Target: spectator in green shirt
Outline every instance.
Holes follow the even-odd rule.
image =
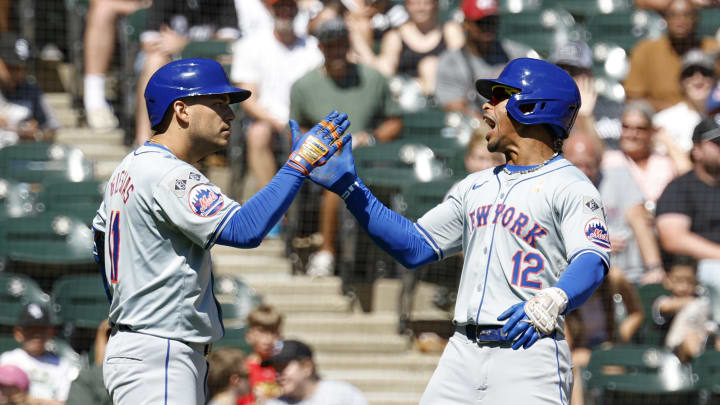
[[[290,117],[298,122],[303,130],[309,129],[317,120],[326,116],[324,110],[329,107],[347,112],[352,122],[353,148],[371,146],[378,142],[387,142],[396,138],[401,132],[403,126],[400,107],[391,97],[387,81],[381,73],[367,66],[349,62],[347,58],[349,50],[348,30],[342,18],[334,18],[321,24],[315,33],[325,60],[323,66],[309,72],[293,84],[291,91]],[[323,240],[319,250],[310,257],[307,269],[308,274],[314,276],[323,276],[332,275],[334,271],[335,238],[337,231],[337,212],[341,199],[335,194],[325,191],[322,198],[319,225]]]

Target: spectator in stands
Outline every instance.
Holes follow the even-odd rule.
[[[655,131],[652,125],[654,111],[648,103],[639,100],[629,102],[625,105],[622,117],[622,129],[619,143],[620,149],[606,151],[603,157],[603,168],[610,168],[623,166],[629,169],[635,182],[639,185],[645,200],[649,202],[648,208],[651,212],[655,203],[665,187],[677,175],[677,170],[673,161],[670,157],[658,153],[654,148],[654,136]],[[673,149],[673,145],[668,143],[666,147],[669,154]],[[683,154],[675,148],[673,153]]]
[[[501,16],[499,6],[495,0],[482,1],[470,0],[463,0],[461,8],[464,16],[462,27],[465,38],[465,45],[460,49],[449,49],[441,54],[438,59],[436,99],[445,111],[457,111],[469,116],[482,117],[482,104],[486,101],[480,96],[475,88],[475,81],[479,78],[496,77],[508,61],[520,57],[537,56],[530,48],[510,40],[498,38],[497,33]]]
[[[250,386],[247,369],[245,365],[245,356],[241,350],[233,348],[220,348],[211,352],[207,357],[209,365],[209,373],[207,378],[209,405],[236,405],[239,398],[243,397],[250,393]]]
[[[66,403],[70,405],[112,405],[112,400],[104,384],[103,379],[102,367],[105,351],[110,334],[110,328],[108,319],[104,319],[97,328],[93,349],[93,363],[88,367],[81,370],[77,378],[72,382]]]
[[[710,301],[708,297],[699,297],[696,271],[697,261],[687,256],[672,256],[673,263],[668,264],[668,274],[663,286],[671,292],[671,296],[663,295],[654,300],[652,307],[653,311],[652,317],[655,322],[660,325],[663,332],[665,345],[676,353],[682,362],[689,362],[700,354],[704,350],[710,331],[707,326],[710,315]]]
[[[720,292],[720,208],[720,144],[720,128],[714,120],[706,118],[697,125],[693,133],[693,147],[691,151],[694,170],[672,181],[667,187],[658,201],[656,214],[658,232],[663,249],[671,254],[689,256],[699,261],[698,278],[701,283],[714,286]]]
[[[612,246],[611,261],[613,267],[621,271],[628,280],[636,284],[647,284],[659,282],[665,277],[659,247],[650,223],[650,216],[644,205],[644,200],[640,189],[627,168],[623,166],[601,169],[603,150],[602,142],[594,135],[576,130],[564,143],[564,156],[584,173],[598,189],[603,203]],[[583,202],[589,210],[598,205],[591,201]]]
[[[555,48],[549,57],[549,61],[559,66],[565,70],[572,76],[581,92],[581,106],[575,127],[596,134],[611,148],[616,150],[621,131],[621,118],[623,105],[596,92],[593,71],[593,63],[592,52],[587,43],[580,41],[569,41]]]
[[[245,135],[247,165],[257,188],[263,187],[270,181],[275,170],[276,164],[273,152],[273,142],[277,142],[280,135],[284,133],[288,120],[290,105],[290,89],[292,84],[306,73],[322,64],[323,57],[317,45],[317,40],[311,36],[297,37],[293,27],[293,22],[298,12],[297,0],[266,0],[275,24],[272,32],[259,31],[239,40],[235,46],[230,80],[236,84],[252,91],[253,96],[244,103],[243,108],[249,122],[246,126]],[[280,229],[278,225],[270,231],[269,237],[278,236]],[[283,136],[281,145],[288,144],[287,138]]]
[[[252,405],[256,399],[260,402],[265,399],[279,396],[283,392],[276,380],[276,373],[274,368],[268,365],[263,365],[271,356],[280,339],[283,316],[274,308],[267,305],[261,305],[254,309],[248,314],[246,340],[252,347],[252,353],[246,358],[245,365],[247,369],[252,392],[238,399],[237,405]]]
[[[683,97],[682,101],[664,110],[658,112],[653,118],[653,125],[660,128],[664,128],[671,139],[683,152],[688,153],[692,147],[692,132],[694,128],[701,120],[705,113],[705,106],[716,81],[715,74],[715,62],[711,56],[697,49],[687,51],[682,60],[682,70],[680,76],[680,81]],[[683,173],[691,169],[687,166],[686,170],[679,170]],[[690,166],[689,158],[686,165]]]
[[[324,117],[323,109],[328,108],[342,109],[352,116],[353,134],[353,148],[358,147],[372,146],[377,142],[382,143],[390,141],[400,135],[403,125],[400,107],[392,99],[386,78],[376,70],[366,65],[350,63],[347,58],[349,49],[348,32],[342,18],[336,18],[325,22],[315,32],[325,61],[324,65],[306,74],[293,85],[291,90],[290,117],[297,121],[303,131],[307,130],[313,125],[314,119]],[[311,256],[307,268],[307,274],[314,276],[327,276],[333,274],[335,266],[335,244],[338,227],[338,210],[342,200],[335,194],[323,189],[319,226],[323,241],[318,251]]]
[[[671,0],[663,11],[663,16],[667,24],[667,34],[658,39],[648,39],[640,41],[633,49],[630,56],[630,70],[624,84],[628,99],[647,99],[656,110],[661,110],[681,102],[683,98],[679,79],[682,68],[681,59],[682,55],[694,48],[699,48],[706,52],[712,52],[718,49],[718,42],[712,37],[698,38],[696,32],[698,17],[697,7],[689,0]]]
[[[720,111],[720,85],[716,85],[712,91],[706,102],[705,109],[707,116],[712,117],[716,120]]]
[[[427,95],[434,94],[437,70],[437,56],[447,49],[459,49],[464,41],[462,31],[459,25],[451,20],[441,25],[438,19],[438,0],[405,0],[405,6],[409,15],[409,20],[397,28],[389,31],[383,36],[380,46],[380,52],[377,56],[373,51],[371,42],[366,42],[364,47],[356,48],[360,58],[360,62],[374,67],[388,77],[396,75],[416,79],[419,83],[423,94]]]
[[[90,6],[86,18],[86,23],[84,39],[84,66],[83,99],[87,122],[90,128],[100,131],[108,131],[118,127],[118,120],[107,102],[105,93],[106,79],[113,53],[115,42],[116,22],[118,18],[131,14],[141,8],[149,7],[152,0],[95,0],[90,2]]]
[[[52,325],[50,310],[47,306],[35,303],[30,303],[23,308],[19,315],[17,326],[13,329],[13,336],[22,347],[3,353],[0,357],[0,365],[13,365],[22,369],[30,377],[29,402],[39,405],[57,405],[64,404],[67,398],[71,383],[78,375],[77,369],[55,354],[46,350],[46,344],[53,336],[56,328]]]
[[[666,9],[671,0],[633,0],[633,7],[640,9],[648,9],[656,11],[661,12]],[[704,7],[711,7],[718,4],[716,0],[690,0],[694,5],[699,8]]]
[[[172,57],[178,56],[190,41],[222,40],[229,41],[237,39],[239,35],[237,14],[233,0],[200,0],[186,1],[164,0],[153,0],[147,16],[146,30],[140,36],[141,47],[143,52],[142,61],[142,66],[137,85],[137,101],[135,146],[141,145],[151,137],[152,133],[144,99],[144,91],[147,83],[154,72],[170,61]]]
[[[32,57],[32,49],[28,40],[13,33],[4,33],[0,38],[0,93],[8,102],[25,107],[31,112],[30,119],[22,120],[18,133],[21,139],[52,142],[55,136],[55,132],[59,125],[46,101],[43,93],[33,77],[28,74],[28,64]]]
[[[26,373],[18,367],[11,365],[0,366],[0,404],[5,405],[28,405],[27,397],[30,381]]]
[[[465,168],[468,173],[472,173],[501,165],[505,163],[505,158],[503,154],[496,152],[490,152],[487,148],[487,141],[484,134],[483,134],[478,131],[472,137],[467,146],[464,161]]]
[[[32,113],[30,109],[22,105],[8,102],[0,92],[0,148],[16,144],[22,139],[33,141],[35,140],[35,133],[34,129],[36,124],[32,123]]]
[[[283,395],[279,398],[267,400],[266,405],[287,405],[291,404],[316,405],[365,405],[369,403],[358,389],[346,382],[321,379],[314,362],[312,350],[305,343],[295,340],[286,340],[281,343],[275,353],[265,364],[271,365],[277,370],[278,380],[283,389]]]

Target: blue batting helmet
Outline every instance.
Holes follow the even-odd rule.
[[[151,77],[146,87],[144,94],[152,129],[161,123],[167,110],[175,100],[185,97],[206,95],[229,94],[231,104],[243,101],[251,95],[250,91],[238,88],[231,85],[223,68],[218,62],[210,59],[196,58],[189,58],[171,62],[158,69]]]
[[[544,124],[550,125],[558,138],[566,138],[576,119],[581,103],[579,89],[570,75],[558,66],[538,59],[518,58],[508,63],[497,79],[481,79],[476,81],[476,89],[484,98],[491,99],[492,89],[497,84],[520,90],[509,98],[506,108],[511,117],[520,123],[525,125]]]

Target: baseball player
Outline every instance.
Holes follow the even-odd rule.
[[[580,94],[572,78],[557,66],[540,60],[521,58],[510,62],[497,79],[476,81],[477,91],[490,101],[483,106],[485,120],[491,129],[487,134],[488,150],[505,154],[507,164],[471,174],[452,188],[445,200],[414,223],[383,206],[356,176],[351,153],[347,147],[324,167],[311,173],[312,180],[341,195],[349,209],[375,242],[406,267],[413,268],[463,251],[464,262],[453,320],[456,328],[422,397],[420,404],[568,404],[572,383],[570,350],[564,338],[563,314],[580,306],[601,282],[609,266],[610,245],[603,208],[598,192],[586,176],[559,154],[563,139],[567,137],[580,108]]]
[[[324,164],[351,135],[343,135],[349,125],[346,114],[334,111],[296,142],[288,160],[268,185],[241,207],[191,165],[227,145],[233,113],[229,105],[247,99],[251,92],[231,86],[221,65],[209,59],[183,59],[164,65],[151,77],[144,94],[154,134],[150,140],[123,159],[109,181],[93,224],[96,235],[96,247],[104,265],[103,275],[111,302],[109,318],[112,327],[103,365],[104,381],[115,405],[205,404],[208,367],[205,358],[210,344],[223,336],[222,314],[213,293],[213,280],[210,248],[215,244],[247,248],[256,247],[289,206],[309,172],[316,166]]]

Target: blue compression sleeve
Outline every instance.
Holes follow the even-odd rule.
[[[239,209],[233,215],[217,239],[216,244],[243,248],[252,248],[258,246],[273,226],[277,223],[287,210],[298,192],[305,178],[299,171],[284,165],[274,177],[270,183],[261,190]]]
[[[438,260],[436,253],[417,228],[414,223],[383,205],[358,178],[356,186],[345,199],[347,207],[361,225],[368,233],[375,243],[404,266],[408,268],[414,268]]]
[[[555,287],[561,288],[567,295],[569,302],[564,314],[579,307],[590,297],[595,290],[602,282],[607,272],[607,263],[598,255],[590,252],[582,254],[574,259],[564,271]]]

